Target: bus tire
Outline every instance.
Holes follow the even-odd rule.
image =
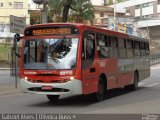
[[[138,72],[135,72],[134,75],[134,83],[131,85],[126,86],[125,88],[128,90],[136,91],[138,89],[138,85],[139,79]]]
[[[51,102],[55,102],[59,100],[59,95],[47,95],[48,100]]]
[[[98,89],[96,93],[95,92],[96,101],[101,101],[105,99],[106,95],[106,86],[105,81],[101,76],[99,79],[98,85]]]

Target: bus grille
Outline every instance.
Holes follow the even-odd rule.
[[[52,90],[44,90],[40,87],[35,87],[27,89],[30,91],[41,92],[69,92],[69,90],[68,89],[58,88],[52,88]]]

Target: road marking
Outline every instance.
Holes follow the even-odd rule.
[[[142,86],[146,83],[138,83],[138,86]]]
[[[144,86],[147,87],[151,87],[159,85],[160,83],[153,83],[149,85]]]
[[[160,66],[156,67],[151,67],[151,69],[160,69]]]

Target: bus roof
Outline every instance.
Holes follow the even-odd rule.
[[[44,23],[46,24],[41,24],[31,25],[25,28],[27,29],[24,30],[31,28],[38,27],[42,27],[55,25],[59,26],[57,25],[64,26],[62,25],[67,26],[71,26],[69,25],[74,26],[75,26],[79,28],[83,27],[85,28],[89,28],[93,31],[99,32],[100,34],[101,32],[104,33],[108,32],[106,33],[119,37],[123,37],[127,39],[135,40],[140,41],[148,42],[148,39],[139,37],[137,36],[129,35],[125,33],[115,31],[100,27],[93,26],[89,25],[87,25],[80,23]]]

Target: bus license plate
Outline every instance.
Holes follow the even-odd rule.
[[[52,90],[52,86],[42,86],[41,89],[44,90]]]

